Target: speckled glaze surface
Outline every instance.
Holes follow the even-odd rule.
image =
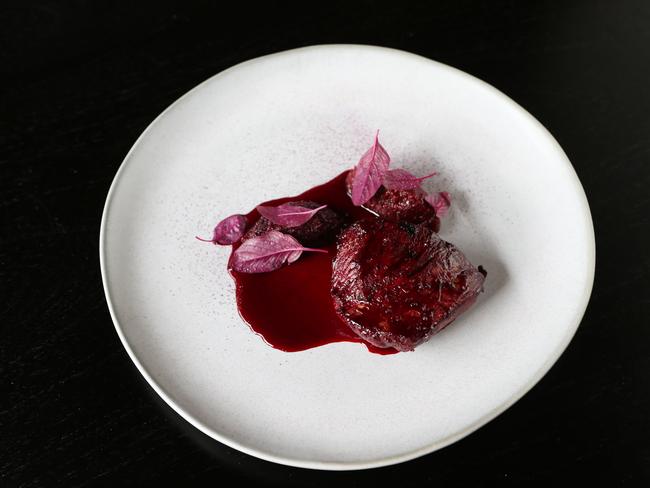
[[[401,51],[365,46],[332,45],[298,49],[253,60],[218,74],[184,96],[152,123],[128,154],[109,192],[102,222],[100,249],[104,286],[116,329],[132,359],[153,388],[184,418],[219,441],[256,456],[281,463],[323,469],[359,469],[395,463],[425,454],[457,440],[494,418],[529,390],[546,372],[569,343],[583,315],[591,291],[595,257],[593,229],[586,197],[569,161],[551,135],[525,111],[494,88],[453,68]],[[454,199],[440,234],[463,250],[471,261],[489,271],[484,293],[471,310],[414,352],[383,356],[369,353],[362,344],[337,343],[292,354],[273,349],[249,329],[237,313],[233,283],[225,268],[230,249],[197,242],[193,236],[208,233],[218,220],[233,213],[246,213],[259,202],[298,193],[328,180],[354,164],[371,143],[376,129],[395,164],[421,175],[436,170],[441,175],[426,181],[426,189],[450,191]]]

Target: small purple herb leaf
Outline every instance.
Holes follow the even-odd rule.
[[[210,242],[214,244],[225,245],[230,245],[239,241],[245,232],[247,224],[247,220],[244,215],[236,214],[226,218],[217,224],[213,231],[213,235],[212,239],[207,239],[196,236],[196,239],[205,242]]]
[[[437,216],[441,218],[445,216],[447,213],[451,204],[451,195],[447,192],[440,192],[427,195],[425,199],[435,210]]]
[[[354,205],[358,206],[362,205],[372,198],[382,184],[384,176],[388,169],[390,161],[390,157],[386,151],[381,145],[378,140],[378,135],[379,131],[377,131],[373,146],[363,155],[354,169],[353,177],[351,185],[351,198]]]
[[[307,222],[320,210],[326,207],[326,205],[313,209],[295,205],[283,204],[276,207],[264,206],[258,206],[257,211],[264,217],[273,223],[285,227],[297,227]]]
[[[438,174],[435,172],[422,177],[417,177],[406,170],[402,169],[394,169],[392,170],[388,170],[384,176],[383,185],[387,190],[410,190],[419,188],[423,180],[427,179]]]
[[[273,271],[279,269],[284,263],[291,263],[295,261],[299,258],[303,251],[326,252],[326,250],[309,248],[305,248],[293,237],[275,230],[271,230],[263,235],[246,240],[233,253],[230,264],[235,271],[246,273],[260,273]]]

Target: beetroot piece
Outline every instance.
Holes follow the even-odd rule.
[[[419,224],[419,223],[430,222],[436,232],[440,229],[440,221],[436,216],[435,210],[424,198],[428,195],[421,188],[406,190],[389,190],[382,186],[368,202],[361,206],[384,219],[394,222],[407,222]],[[351,170],[346,179],[346,184],[349,194],[351,190]]]
[[[401,351],[412,350],[449,324],[475,301],[482,288],[484,276],[455,246],[440,239],[430,226],[407,223],[395,223],[380,219],[370,219],[356,222],[340,234],[337,243],[337,253],[333,266],[331,291],[336,312],[356,334],[377,347],[393,347]]]
[[[384,219],[394,222],[406,222],[417,224],[428,222],[432,223],[436,231],[439,231],[440,222],[436,215],[434,208],[425,200],[426,193],[422,189],[408,190],[388,190],[383,187],[363,206]]]
[[[243,237],[242,241],[264,234],[271,230],[276,230],[292,236],[305,246],[323,246],[334,242],[339,231],[343,224],[343,220],[335,211],[328,207],[319,211],[305,223],[299,226],[293,227],[286,227],[275,224],[264,217],[260,217],[257,221],[246,233]],[[287,205],[291,205],[314,209],[322,206],[321,204],[311,201],[304,201],[300,201],[288,202]]]

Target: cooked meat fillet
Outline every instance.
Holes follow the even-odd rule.
[[[337,239],[337,252],[333,267],[331,291],[336,312],[358,336],[379,347],[393,347],[401,351],[411,350],[445,327],[473,303],[482,289],[485,274],[471,264],[455,246],[439,238],[432,228],[427,224],[396,223],[380,219],[360,220],[343,231]]]

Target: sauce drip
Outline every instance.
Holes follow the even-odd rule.
[[[353,342],[365,344],[370,352],[384,355],[398,352],[391,348],[379,348],[368,343],[354,333],[335,312],[330,292],[332,264],[336,251],[336,245],[325,246],[329,254],[305,252],[296,262],[272,272],[252,274],[230,271],[236,285],[237,306],[240,314],[253,330],[274,348],[289,352],[300,351],[336,342]],[[345,181],[348,170],[324,184],[313,188],[297,196],[273,200],[260,204],[275,206],[294,200],[309,200],[324,204],[351,221],[368,218],[369,212],[353,205],[346,191]],[[254,210],[246,215],[249,226],[255,224],[260,214]],[[238,244],[233,246],[233,251],[237,248]]]

